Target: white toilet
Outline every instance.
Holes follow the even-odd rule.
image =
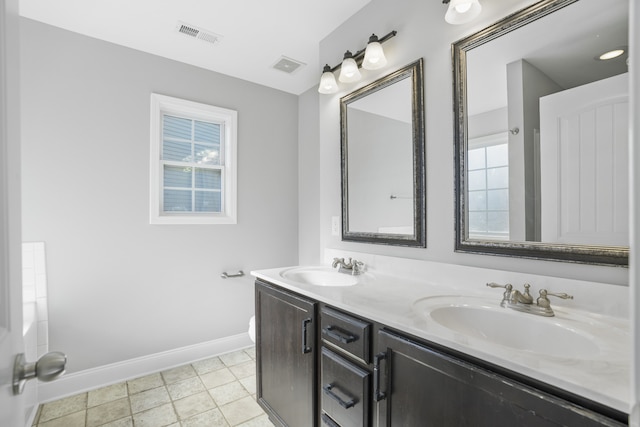
[[[249,326],[248,333],[251,340],[255,343],[255,316],[252,316],[249,321]]]

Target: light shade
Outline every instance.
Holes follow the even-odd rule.
[[[458,24],[463,24],[469,22],[478,16],[481,12],[482,8],[478,0],[450,0],[448,9],[445,15],[445,21],[451,24],[457,25]]]
[[[387,60],[384,53],[382,46],[379,42],[378,37],[373,33],[370,38],[367,46],[365,52],[364,59],[362,63],[362,68],[369,70],[374,70],[379,69],[383,67],[387,64]]]
[[[330,94],[338,92],[338,86],[334,75],[332,71],[331,72],[331,68],[327,63],[324,67],[320,82],[318,89],[318,92],[322,94]]]
[[[356,82],[360,80],[361,76],[358,66],[354,59],[352,53],[346,50],[343,61],[341,65],[341,71],[339,76],[339,80],[346,83],[349,82]]]

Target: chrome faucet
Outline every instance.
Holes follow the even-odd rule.
[[[350,258],[346,264],[344,258],[333,258],[332,268],[338,267],[338,272],[354,275],[361,275],[364,271],[365,265],[363,262]]]
[[[510,302],[518,304],[533,304],[533,298],[530,294],[529,290],[530,286],[527,282],[524,286],[524,294],[517,290],[513,290],[511,294]]]
[[[503,294],[503,298],[500,304],[501,307],[507,307],[519,311],[552,318],[555,314],[550,306],[550,302],[547,296],[553,296],[565,299],[573,299],[573,296],[563,293],[550,293],[544,289],[539,290],[540,296],[536,299],[536,303],[533,305],[533,297],[529,294],[530,284],[524,284],[524,293],[514,289],[511,284],[502,285],[493,282],[485,284],[489,287],[496,288],[506,288]]]

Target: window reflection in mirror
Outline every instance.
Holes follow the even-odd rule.
[[[509,240],[509,190],[508,139],[507,132],[497,134],[475,138],[469,141],[468,162],[468,193],[469,203],[468,216],[469,238]]]

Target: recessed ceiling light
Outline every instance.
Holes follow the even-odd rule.
[[[625,50],[621,48],[619,48],[601,54],[596,58],[603,61],[613,59],[618,57],[624,54]]]

